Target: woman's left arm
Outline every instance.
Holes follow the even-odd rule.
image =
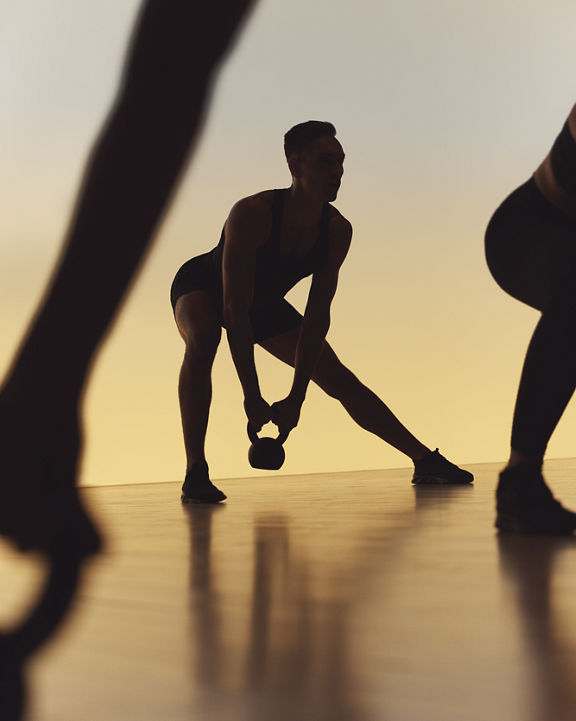
[[[343,216],[339,215],[331,221],[330,236],[330,249],[328,261],[320,270],[314,273],[296,350],[294,377],[290,393],[285,399],[272,405],[273,420],[278,426],[281,434],[288,434],[297,424],[308,386],[321,353],[330,324],[330,307],[336,292],[339,272],[349,250],[352,234],[352,226]]]

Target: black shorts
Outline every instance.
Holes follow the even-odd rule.
[[[170,294],[171,305],[174,311],[178,298],[186,294],[198,290],[205,291],[213,299],[221,325],[224,327],[222,308],[222,296],[220,286],[215,272],[211,252],[195,257],[185,263],[178,271],[172,283]],[[304,317],[287,301],[283,297],[265,302],[256,302],[250,312],[253,334],[255,343],[259,343],[271,337],[281,334],[299,327]]]

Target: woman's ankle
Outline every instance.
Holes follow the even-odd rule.
[[[539,469],[542,467],[543,460],[543,456],[539,455],[529,455],[511,448],[510,456],[506,468],[508,469],[520,466],[528,466],[535,467]]]

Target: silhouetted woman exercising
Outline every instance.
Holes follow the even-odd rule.
[[[271,419],[285,436],[297,425],[308,384],[312,380],[341,403],[356,422],[410,457],[415,463],[414,483],[470,483],[474,478],[422,444],[398,420],[386,406],[343,365],[325,339],[330,323],[330,306],[336,291],[339,270],[348,252],[352,233],[351,224],[329,203],[336,199],[343,172],[344,153],[332,123],[309,121],[293,127],[285,136],[285,152],[292,178],[291,188],[264,191],[238,201],[229,213],[218,247],[185,263],[176,274],[170,294],[178,329],[187,346],[180,376],[179,391],[187,464],[183,501],[221,502],[226,496],[210,482],[204,447],[211,397],[211,370],[223,326],[227,331],[229,344],[244,394],[244,407],[249,421],[258,430]],[[270,406],[261,396],[254,359],[254,342],[295,368],[292,388],[286,398]],[[304,317],[284,299],[285,294],[302,278],[313,275]]]
[[[486,234],[486,256],[489,267],[496,281],[506,292],[542,313],[527,351],[517,397],[513,421],[510,460],[500,476],[497,492],[497,527],[503,530],[524,533],[569,533],[576,529],[576,514],[565,509],[554,498],[543,479],[541,467],[548,442],[574,390],[576,379],[576,112],[575,105],[550,152],[531,178],[512,193],[497,210],[490,221]]]

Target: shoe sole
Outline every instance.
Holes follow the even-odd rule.
[[[469,485],[473,483],[473,479],[471,480],[453,481],[449,480],[444,477],[428,476],[414,476],[412,479],[412,484],[417,485]]]
[[[226,500],[226,495],[224,498],[216,499],[202,499],[189,497],[182,495],[181,498],[181,502],[187,504],[216,504]]]

